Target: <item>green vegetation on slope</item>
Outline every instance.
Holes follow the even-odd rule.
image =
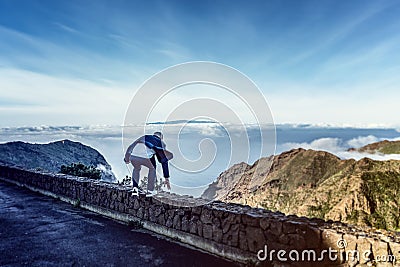
[[[375,153],[390,154],[400,154],[400,141],[391,141],[385,140],[383,141],[370,144],[367,145],[358,149],[357,150],[361,152]]]
[[[384,229],[391,229],[400,230],[400,172],[388,171],[386,172],[369,172],[363,173],[361,177],[364,182],[362,188],[362,190],[369,203],[370,209],[370,215],[365,218],[367,224],[375,226]]]
[[[86,177],[92,179],[97,179],[95,180],[101,179],[101,172],[93,166],[87,166],[81,163],[73,163],[69,166],[63,165],[61,167],[60,173],[81,177]]]
[[[380,153],[387,154],[400,154],[400,142],[391,142],[378,150]]]

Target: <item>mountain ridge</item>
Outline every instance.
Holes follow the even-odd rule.
[[[348,151],[352,151],[365,152],[372,154],[378,153],[383,154],[400,154],[400,140],[398,141],[394,141],[384,140],[382,141],[381,141],[365,145],[365,146],[358,148],[352,148],[348,149]]]
[[[377,161],[366,158],[357,161],[353,159],[342,160],[329,152],[298,148],[267,158],[261,158],[252,165],[244,163],[235,165],[221,174],[213,184],[203,193],[203,197],[211,199],[216,198],[226,202],[245,204],[255,207],[260,207],[285,213],[318,218],[362,225],[367,225],[390,230],[400,230],[400,160]],[[230,186],[224,188],[224,184]]]
[[[112,171],[110,164],[105,159],[103,155],[95,149],[81,143],[66,139],[59,141],[52,142],[45,144],[34,144],[20,141],[16,141],[0,144],[0,164],[22,167],[28,169],[39,169],[59,173],[62,165],[69,165],[73,163],[81,163],[88,166],[93,166],[100,170],[102,179],[108,181],[112,182],[116,181],[116,178]]]

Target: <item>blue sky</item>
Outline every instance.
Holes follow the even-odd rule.
[[[0,126],[45,125],[121,124],[127,106],[136,89],[150,76],[171,65],[194,60],[215,61],[232,66],[253,79],[263,92],[278,123],[316,123],[350,125],[370,125],[399,126],[398,102],[400,94],[400,2],[396,1],[111,1],[44,1],[0,0]]]

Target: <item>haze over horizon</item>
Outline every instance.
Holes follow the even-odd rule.
[[[121,125],[130,100],[139,86],[150,77],[165,68],[188,61],[213,61],[228,65],[241,71],[256,83],[267,99],[276,123],[297,123],[399,127],[397,106],[400,95],[400,18],[400,3],[396,1],[250,1],[91,1],[10,1],[0,0],[0,127],[47,125]],[[177,101],[194,94],[191,90],[174,96]]]

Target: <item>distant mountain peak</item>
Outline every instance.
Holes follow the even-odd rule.
[[[16,141],[3,144],[0,144],[0,163],[6,165],[10,165],[22,167],[26,169],[39,169],[59,173],[62,165],[69,165],[73,163],[81,163],[88,166],[93,166],[97,168],[101,171],[102,179],[105,180],[115,182],[116,178],[112,171],[110,164],[105,159],[98,151],[91,147],[78,142],[67,139],[44,144],[33,144],[20,141]]]
[[[360,148],[351,148],[347,150],[349,151],[353,151],[364,152],[373,154],[377,153],[386,154],[400,154],[400,139],[399,141],[395,141],[383,140],[383,141],[372,143],[364,146]]]

